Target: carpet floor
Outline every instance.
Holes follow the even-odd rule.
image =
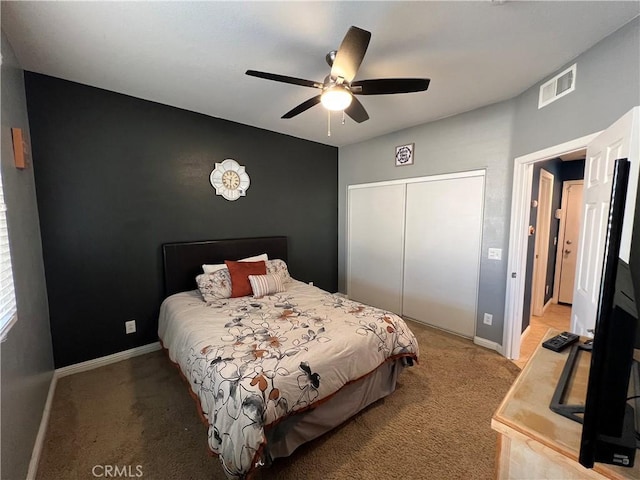
[[[413,322],[408,323],[420,342],[420,364],[401,372],[396,392],[373,404],[333,431],[301,447],[290,457],[276,460],[272,466],[257,473],[256,480],[333,479],[493,479],[497,438],[490,426],[491,417],[519,372],[519,368],[495,352],[478,346],[468,340]],[[147,479],[198,479],[223,480],[225,476],[217,459],[208,454],[206,426],[201,421],[187,386],[164,352],[158,351],[93,370],[61,378],[58,382],[37,475],[38,480],[88,479],[113,476]]]

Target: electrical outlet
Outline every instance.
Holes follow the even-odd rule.
[[[484,313],[484,318],[483,320],[484,324],[488,325],[492,325],[492,318],[493,318],[492,314],[486,313]]]
[[[135,320],[131,320],[126,322],[125,323],[125,328],[126,334],[136,333],[136,322]]]

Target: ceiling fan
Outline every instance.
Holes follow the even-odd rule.
[[[326,56],[326,60],[331,68],[330,74],[326,77],[322,83],[298,78],[253,70],[247,70],[246,74],[252,76],[285,83],[319,89],[323,92],[307,100],[283,115],[283,119],[291,118],[320,103],[330,111],[342,111],[358,123],[366,121],[369,117],[363,105],[354,95],[378,95],[419,92],[427,90],[431,79],[411,78],[393,78],[362,80],[353,81],[365,55],[372,33],[352,25],[347,32],[338,50],[329,52]]]

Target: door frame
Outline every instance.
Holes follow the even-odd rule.
[[[602,132],[594,133],[528,154],[515,158],[514,165],[511,212],[505,303],[505,310],[502,351],[505,357],[511,359],[519,359],[525,284],[528,231],[528,226],[530,222],[530,204],[533,175],[533,167],[535,163],[551,159],[586,148],[589,143]]]
[[[567,203],[568,192],[571,186],[582,185],[584,184],[584,179],[578,180],[567,180],[563,182],[561,208],[562,213],[560,218],[558,238],[556,246],[556,259],[554,279],[554,287],[552,301],[554,303],[559,303],[559,287],[561,275],[562,263],[562,253],[564,249]]]
[[[546,283],[548,264],[549,246],[550,226],[552,215],[554,184],[555,179],[554,175],[544,169],[540,169],[539,186],[537,204],[536,236],[535,238],[533,271],[532,278],[531,314],[537,316],[542,316],[544,312],[545,304],[544,298],[546,294]],[[550,188],[546,197],[541,197],[542,185],[545,180],[550,183]]]

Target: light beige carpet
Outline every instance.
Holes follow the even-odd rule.
[[[488,479],[493,477],[497,437],[490,427],[491,416],[519,372],[518,367],[494,352],[475,345],[470,341],[410,321],[421,348],[420,364],[402,372],[396,392],[371,406],[335,430],[298,449],[291,457],[279,460],[256,475],[257,480],[330,479]],[[53,480],[107,478],[106,472],[142,479],[225,479],[218,459],[207,454],[207,433],[185,383],[163,352],[155,352],[94,370],[62,378],[58,381],[37,479]]]

